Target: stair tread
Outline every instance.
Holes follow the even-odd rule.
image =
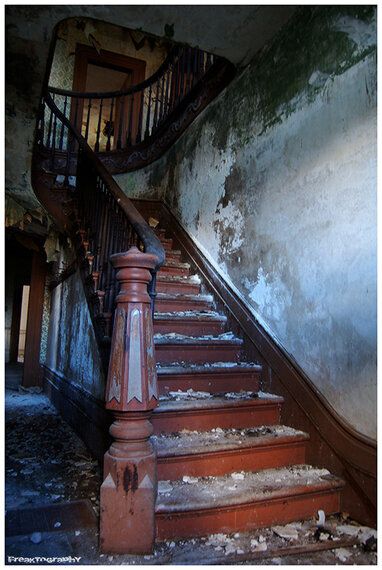
[[[187,374],[193,373],[194,374],[209,374],[218,372],[222,373],[243,372],[241,371],[252,372],[261,372],[262,366],[256,363],[236,362],[215,362],[213,363],[209,363],[197,365],[191,364],[180,364],[165,366],[157,365],[157,371],[158,375]]]
[[[174,261],[170,260],[166,260],[163,266],[161,267],[172,267],[189,269],[191,267],[189,263],[185,262]]]
[[[228,332],[220,335],[212,335],[194,336],[184,335],[177,333],[168,333],[164,334],[158,333],[154,334],[154,341],[155,345],[161,345],[172,344],[181,345],[190,345],[197,344],[201,346],[213,344],[214,345],[243,345],[243,340],[234,336],[232,333]]]
[[[269,404],[283,403],[283,398],[275,395],[261,392],[231,392],[223,395],[219,394],[211,394],[207,392],[193,392],[191,389],[185,397],[186,392],[171,392],[171,394],[179,394],[179,399],[175,396],[160,396],[160,406],[154,410],[154,414],[163,413],[169,411],[174,412],[179,411],[207,409],[232,408],[262,406]],[[202,394],[207,394],[207,397],[198,396]]]
[[[178,300],[202,302],[207,302],[212,303],[214,298],[210,295],[196,294],[198,295],[179,293],[170,293],[158,292],[155,300],[174,300],[174,299]]]
[[[344,483],[341,479],[330,474],[329,470],[316,468],[308,465],[295,465],[289,467],[268,469],[256,472],[242,472],[223,476],[196,478],[190,483],[179,481],[170,481],[171,490],[168,491],[169,485],[164,485],[159,482],[156,513],[171,513],[229,507],[283,497],[333,489],[334,490],[342,488]]]
[[[187,455],[193,455],[209,453],[220,451],[237,450],[262,446],[280,444],[291,440],[296,441],[301,441],[309,439],[309,435],[304,432],[284,425],[272,425],[249,428],[237,429],[227,429],[215,428],[210,431],[201,432],[190,430],[184,430],[170,434],[163,434],[152,437],[156,448],[158,457],[173,457]]]
[[[196,285],[200,285],[201,282],[199,277],[196,275],[190,275],[186,276],[178,275],[172,275],[165,272],[164,273],[159,271],[157,275],[157,281],[166,281],[183,283],[187,283]]]
[[[227,321],[227,317],[214,311],[207,311],[168,311],[162,312],[162,311],[154,313],[154,319],[158,321],[162,320],[201,321],[220,321],[225,322]]]

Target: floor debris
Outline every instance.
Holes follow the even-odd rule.
[[[288,527],[297,533],[298,539],[284,538],[274,533],[271,527],[247,532],[236,532],[229,535],[223,533],[187,540],[174,540],[156,543],[154,553],[150,556],[116,555],[110,556],[101,554],[98,547],[99,535],[96,527],[79,529],[77,524],[68,532],[58,526],[51,532],[35,532],[6,538],[6,556],[79,556],[81,565],[196,565],[204,564],[277,565],[375,565],[377,561],[376,547],[377,534],[375,530],[358,524],[350,518],[348,514],[326,517],[322,532],[330,532],[333,538],[322,541],[315,537],[318,514],[313,519],[275,526]],[[91,456],[81,441],[58,415],[43,394],[19,393],[14,391],[6,393],[6,509],[29,508],[42,503],[50,506],[59,496],[60,502],[81,499],[93,500],[91,509],[97,512],[99,492],[102,476],[98,463]],[[249,434],[247,430],[225,430],[216,427],[209,437],[226,437],[235,439]],[[272,426],[263,426],[253,431],[252,437],[278,437],[272,430]],[[159,481],[159,495],[172,494],[173,481]],[[198,431],[185,432],[178,437],[200,437]],[[177,483],[192,489],[200,484],[181,481]],[[228,476],[231,485],[243,483]],[[283,485],[283,474],[272,476],[281,480],[278,485]],[[309,470],[301,473],[301,477],[311,477]],[[221,491],[228,493],[226,481]],[[62,516],[52,520],[62,522]],[[319,474],[325,476],[325,469]]]

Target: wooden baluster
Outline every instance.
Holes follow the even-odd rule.
[[[107,274],[107,266],[109,261],[110,253],[109,249],[110,241],[110,235],[109,237],[111,220],[109,204],[108,195],[104,195],[104,216],[106,219],[103,229],[102,239],[103,247],[102,268],[102,272],[101,289],[105,290]]]
[[[206,66],[206,71],[208,70],[212,63],[211,54],[209,53],[207,53]]]
[[[117,297],[106,392],[106,408],[113,413],[114,421],[109,431],[114,441],[104,457],[104,479],[100,492],[100,547],[103,552],[113,553],[146,554],[152,552],[155,536],[155,505],[157,490],[157,470],[156,457],[150,439],[153,429],[150,420],[152,413],[158,402],[156,369],[150,301],[147,288],[157,260],[155,255],[143,253],[133,247],[128,252],[112,255],[111,260],[117,271],[116,277],[122,287]]]
[[[143,124],[142,126],[143,119],[143,115],[144,95],[144,90],[141,91],[140,100],[140,106],[139,110],[138,127],[137,132],[136,139],[135,143],[138,144],[141,142],[142,138],[142,130]]]
[[[159,114],[159,118],[158,122],[161,122],[163,114],[164,104],[164,88],[165,74],[163,74],[161,84],[161,93],[160,98],[161,96],[160,103]]]
[[[156,98],[154,111],[154,115],[152,131],[156,128],[158,115],[159,96],[159,81],[157,81],[156,83],[156,87],[155,91],[156,93]]]
[[[147,139],[150,135],[150,120],[151,106],[152,90],[152,86],[150,83],[149,90],[148,103],[147,107],[146,126],[145,132],[144,139]]]
[[[89,132],[90,116],[92,104],[91,105],[91,100],[89,97],[87,109],[86,125],[85,130],[85,134],[84,136],[86,141],[88,141]]]
[[[191,74],[192,54],[192,50],[191,48],[187,48],[186,55],[187,64],[186,71],[186,83],[185,90],[186,94],[190,91],[191,87]]]
[[[108,269],[107,280],[108,284],[105,301],[106,305],[106,309],[108,313],[112,313],[113,309],[115,292],[115,271],[110,261],[108,265]],[[111,236],[109,252],[109,257],[116,252],[117,228],[117,220],[115,202],[112,197],[110,206],[111,212]]]
[[[52,142],[52,150],[50,156],[50,165],[51,171],[54,171],[54,167],[55,165],[54,161],[55,157],[56,141],[57,129],[57,117],[55,113],[54,115],[53,123]]]
[[[110,115],[109,120],[108,132],[107,137],[106,151],[109,152],[111,148],[111,137],[113,121],[114,101],[114,96],[111,101]],[[114,127],[115,129],[115,124]]]
[[[127,135],[126,146],[128,147],[132,146],[132,134],[134,115],[133,116],[134,104],[134,94],[131,94],[130,99],[130,109],[129,113],[128,130]]]
[[[100,239],[100,235],[99,228],[102,217],[102,182],[99,177],[97,177],[95,185],[96,202],[97,206],[95,210],[93,219],[91,220],[92,226],[92,230],[94,234],[96,247],[95,252],[95,266],[98,272],[100,269],[101,264],[100,260],[100,256],[102,244]]]
[[[99,114],[98,119],[97,132],[96,137],[96,141],[94,149],[95,152],[98,153],[100,149],[100,144],[101,124],[102,116],[103,104],[103,100],[101,97],[100,101]]]
[[[170,70],[167,70],[166,77],[166,85],[165,98],[164,111],[164,118],[166,118],[168,114],[169,104],[169,98],[170,78]]]
[[[63,122],[61,125],[61,129],[59,143],[59,150],[62,151],[63,147],[64,133],[65,127]],[[63,112],[63,114],[66,118],[67,102],[67,96],[65,96],[64,103]]]
[[[48,130],[46,142],[46,147],[50,148],[51,147],[51,143],[50,138],[51,140],[51,135],[53,119],[53,112],[50,108],[50,113],[48,125]]]
[[[186,66],[186,53],[185,49],[183,49],[182,54],[182,61],[180,71],[180,79],[179,98],[179,102],[183,99],[184,91],[185,77],[184,77]]]
[[[120,102],[119,113],[119,117],[118,134],[116,147],[119,151],[122,147],[122,134],[124,127],[125,122],[124,118],[125,96],[122,96]],[[114,135],[115,137],[115,132]]]
[[[109,227],[109,231],[107,239],[107,265],[105,275],[105,311],[107,314],[107,322],[108,326],[107,335],[111,338],[111,331],[110,326],[111,322],[114,298],[114,293],[113,280],[115,271],[110,261],[110,257],[115,251],[114,247],[115,243],[115,210],[113,207],[115,200],[113,196],[109,194],[109,201],[108,205],[110,217]]]
[[[175,107],[179,99],[180,79],[180,74],[181,54],[181,50],[177,60],[175,68],[175,85],[173,102],[172,106]]]
[[[79,102],[79,98],[75,98],[75,105],[74,120],[74,124],[77,129],[78,123],[78,116]],[[74,151],[76,146],[76,142],[74,139],[74,149],[73,149]],[[81,132],[82,128],[81,124],[79,127],[80,132]]]

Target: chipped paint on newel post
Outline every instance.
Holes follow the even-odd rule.
[[[155,505],[157,489],[156,457],[150,439],[153,430],[150,418],[158,402],[157,383],[151,309],[147,287],[157,260],[155,255],[143,253],[133,246],[128,252],[112,255],[111,260],[117,271],[116,277],[122,286],[116,300],[116,309],[106,393],[106,408],[112,412],[115,419],[109,431],[114,440],[104,458],[104,478],[100,495],[100,547],[103,552],[116,553],[146,554],[152,552],[155,536]]]

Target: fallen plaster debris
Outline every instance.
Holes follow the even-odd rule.
[[[349,550],[345,548],[337,548],[335,552],[335,556],[342,562],[346,562],[348,559],[352,554],[353,553]]]
[[[161,480],[159,481],[158,482],[158,493],[169,493],[173,490],[173,486],[169,483],[171,482],[166,480]]]
[[[198,478],[197,477],[193,477],[185,475],[182,479],[184,483],[191,484],[197,483],[198,482]]]
[[[231,478],[233,478],[235,480],[244,480],[245,476],[244,472],[235,472],[231,473]]]
[[[293,526],[289,525],[284,525],[286,526],[276,526],[272,527],[272,531],[277,535],[282,538],[288,539],[289,540],[293,540],[298,539],[298,532]]]

